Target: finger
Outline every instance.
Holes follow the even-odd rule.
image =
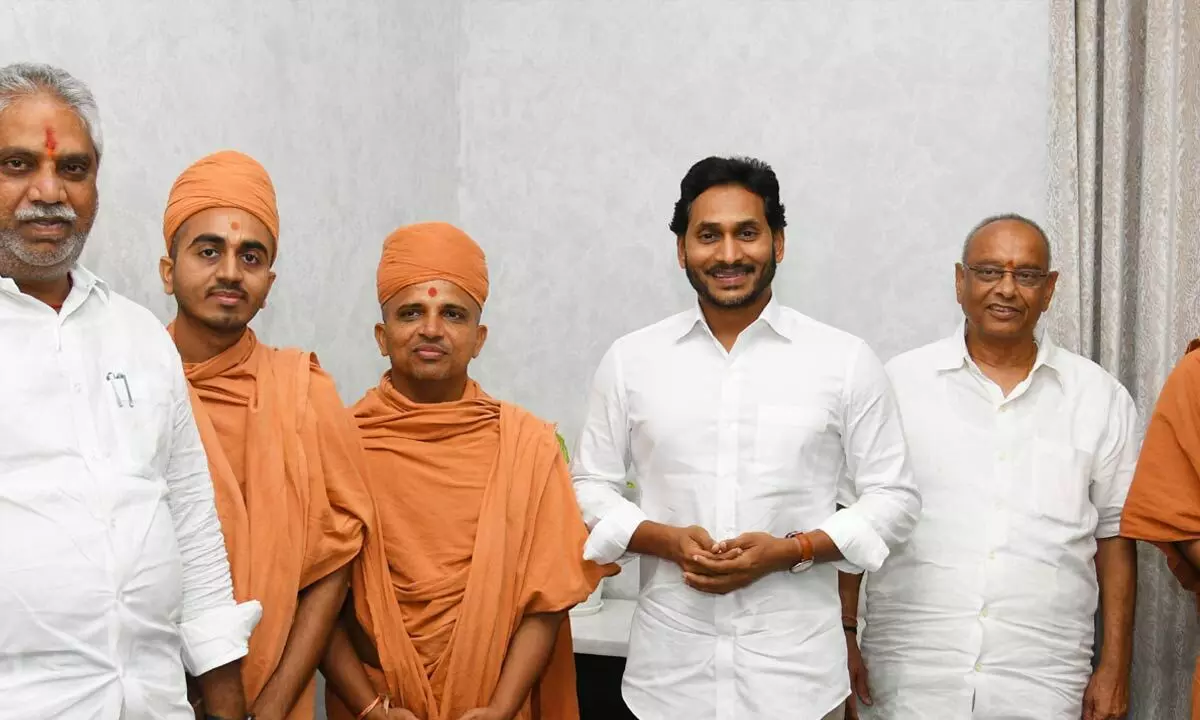
[[[1094,697],[1090,694],[1090,686],[1085,696],[1083,706],[1083,720],[1096,720],[1096,714],[1094,708]]]
[[[723,558],[712,558],[697,554],[692,557],[692,564],[694,568],[689,569],[702,574],[713,575],[730,574],[744,569],[744,561],[739,563],[740,551],[738,556]]]
[[[845,716],[846,720],[859,720],[858,708],[853,694],[846,700],[845,707]]]
[[[723,576],[719,578],[710,576],[690,573],[684,573],[684,579],[686,584],[699,591],[711,594],[725,594],[734,588],[730,584],[728,576]]]
[[[714,549],[717,545],[709,533],[703,527],[695,526],[689,535],[699,546],[708,549]]]
[[[865,667],[853,677],[854,690],[857,696],[864,704],[870,706],[872,703],[868,687],[868,674]]]
[[[684,579],[687,584],[695,589],[712,594],[725,594],[744,587],[754,579],[744,574],[712,576],[685,573]]]

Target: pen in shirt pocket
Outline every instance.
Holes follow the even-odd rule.
[[[112,389],[118,407],[126,407],[126,402],[128,407],[132,408],[134,404],[128,382],[127,378],[124,373],[118,372],[110,372],[105,376]],[[122,401],[122,394],[124,395],[124,402]]]

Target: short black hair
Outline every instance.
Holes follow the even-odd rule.
[[[1046,254],[1048,268],[1052,266],[1052,256],[1050,242],[1046,233],[1038,223],[1027,217],[1017,213],[1010,212],[988,216],[974,226],[967,235],[963,243],[961,262],[965,264],[971,243],[976,235],[986,227],[994,223],[1004,221],[1013,221],[1023,224],[1037,232],[1043,243]]]
[[[765,214],[768,225],[774,233],[786,228],[785,209],[780,200],[779,184],[774,171],[767,163],[757,159],[746,157],[722,157],[712,156],[695,163],[680,182],[680,197],[674,207],[674,213],[669,226],[670,230],[678,237],[685,235],[689,221],[690,208],[695,199],[710,188],[725,185],[737,185],[761,197],[764,203]]]

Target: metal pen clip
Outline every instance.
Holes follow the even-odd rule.
[[[130,408],[134,407],[134,404],[128,382],[124,373],[119,373],[108,372],[106,378],[112,388],[118,407],[125,407],[120,394],[116,381],[120,380],[123,386],[126,399]]]

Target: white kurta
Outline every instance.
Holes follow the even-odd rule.
[[[1096,539],[1116,536],[1139,445],[1137,414],[1129,393],[1102,368],[1041,338],[1036,363],[1029,377],[1006,397],[969,359],[961,327],[952,337],[895,358],[886,366],[899,402],[914,472],[925,504],[922,520],[909,542],[866,579],[866,621],[862,643],[875,708],[862,708],[863,718],[887,719],[934,718],[941,720],[1078,720],[1091,667],[1098,588],[1095,566]]]
[[[646,519],[678,526],[701,525],[717,540],[747,532],[764,531],[780,537],[792,531],[824,530],[844,553],[846,570],[874,569],[909,535],[920,513],[920,501],[908,465],[898,414],[881,364],[864,342],[772,302],[727,353],[712,335],[697,307],[617,340],[600,363],[572,467],[578,499],[591,532],[584,555],[606,563],[622,556],[637,525]],[[645,556],[641,565],[643,585],[634,621],[623,685],[625,702],[641,720],[818,720],[845,700],[849,690],[835,567],[825,563],[800,574],[774,573],[743,589],[719,597],[686,587],[677,565]],[[627,472],[631,470],[642,492],[640,508],[621,497]],[[835,501],[844,494],[857,495],[858,503],[836,514]]]
[[[115,293],[85,269],[72,270],[73,287],[60,313],[19,292],[12,279],[0,278],[0,554],[0,719],[55,718],[59,720],[190,720],[195,716],[186,698],[184,668],[197,675],[246,655],[248,637],[261,612],[257,602],[236,605],[205,456],[194,423],[180,359],[169,336],[151,313]]]

